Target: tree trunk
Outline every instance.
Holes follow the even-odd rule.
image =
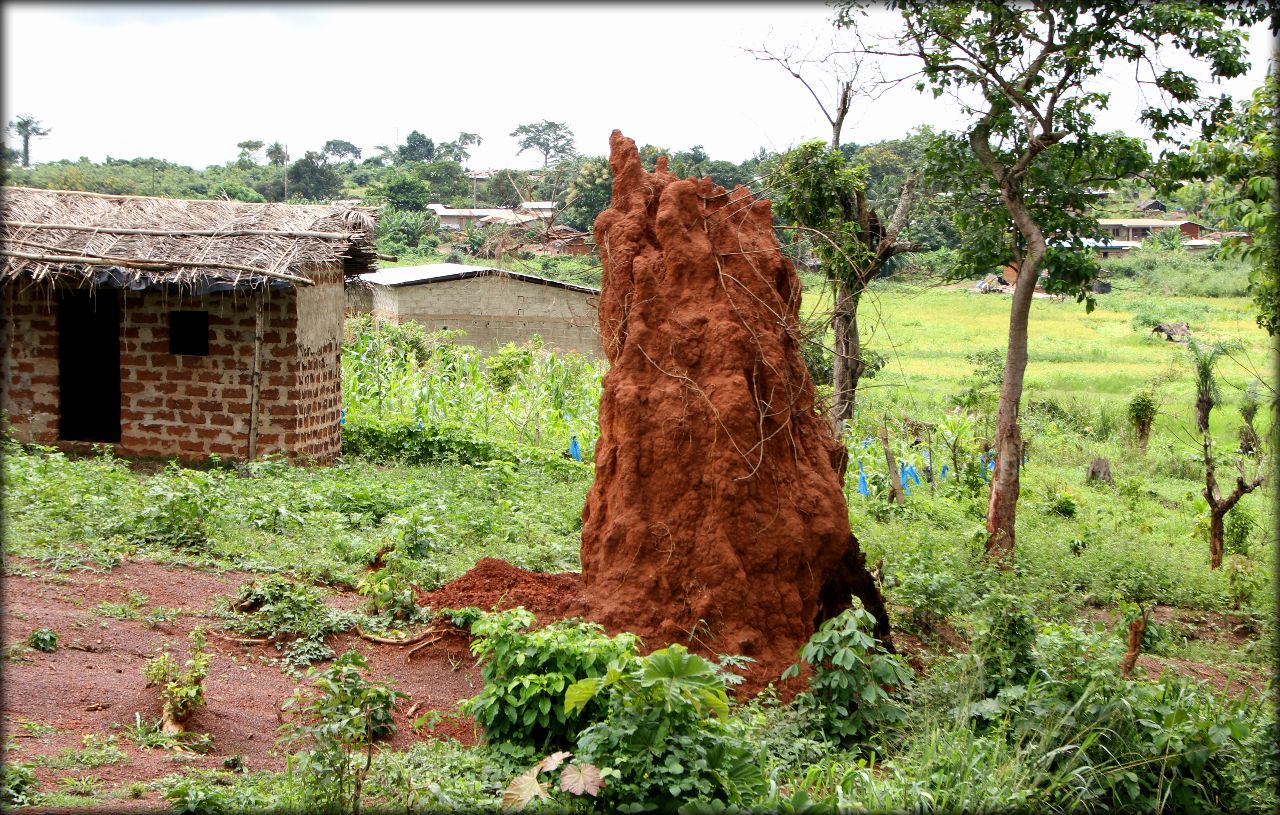
[[[845,424],[853,415],[856,389],[862,370],[862,364],[857,316],[859,296],[845,281],[836,283],[836,300],[832,318],[834,337],[832,423],[836,439],[842,443]]]
[[[1146,609],[1141,609],[1139,615],[1128,627],[1128,648],[1121,664],[1122,675],[1127,678],[1131,676],[1141,649],[1141,645],[1147,624],[1147,613]]]
[[[889,471],[890,497],[890,503],[905,504],[905,497],[896,461],[892,451],[886,425],[882,424],[879,431],[879,437],[883,447],[887,467]]]
[[[1143,422],[1138,424],[1136,428],[1137,434],[1137,439],[1140,449],[1145,452],[1148,448],[1151,427],[1151,423]]]
[[[1227,509],[1220,506],[1211,509],[1209,529],[1209,538],[1211,561],[1211,570],[1215,570],[1221,567],[1223,559],[1224,545],[1224,521]]]
[[[995,561],[1001,569],[1012,569],[1015,543],[1016,507],[1020,491],[1020,470],[1023,445],[1019,423],[1019,408],[1028,356],[1028,324],[1030,308],[1038,271],[1039,253],[1030,254],[1023,259],[1014,291],[1010,316],[1008,344],[1000,394],[995,441],[996,466],[992,479],[987,519],[988,539],[986,545],[986,557]]]

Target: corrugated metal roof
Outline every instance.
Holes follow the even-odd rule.
[[[453,263],[440,263],[416,266],[391,268],[361,275],[359,279],[368,283],[390,287],[441,282],[491,275],[505,276],[524,282],[555,287],[592,294],[599,294],[599,289],[572,284],[517,272],[489,267],[479,267]]]

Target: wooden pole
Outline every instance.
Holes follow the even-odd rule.
[[[253,359],[251,376],[250,413],[250,420],[248,446],[248,460],[252,461],[256,459],[259,424],[259,409],[262,368],[262,349],[265,331],[267,287],[264,285],[258,290],[255,311],[255,330]]]

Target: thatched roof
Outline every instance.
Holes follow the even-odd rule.
[[[0,284],[22,279],[44,282],[64,280],[87,286],[108,278],[133,288],[176,285],[184,288],[257,287],[266,284],[309,285],[308,266],[341,262],[349,276],[376,269],[375,211],[346,201],[330,205],[255,204],[224,200],[187,200],[8,187],[0,188],[0,248],[4,255]]]

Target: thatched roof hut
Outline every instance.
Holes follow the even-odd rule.
[[[110,279],[127,288],[178,286],[190,291],[256,287],[272,280],[300,286],[312,283],[304,269],[341,261],[348,276],[373,271],[376,263],[374,210],[343,202],[331,206],[247,203],[225,200],[186,200],[11,187],[0,189],[0,246],[5,254],[0,283],[17,280],[79,282],[88,286],[108,280],[104,270],[114,270]]]
[[[278,452],[296,458],[330,462],[340,451],[341,383],[340,353],[345,279],[376,269],[375,212],[346,202],[323,206],[170,199],[7,187],[0,189],[0,372],[9,434],[18,439],[74,449],[112,443],[118,455],[194,459],[212,456],[253,458],[262,452]]]

